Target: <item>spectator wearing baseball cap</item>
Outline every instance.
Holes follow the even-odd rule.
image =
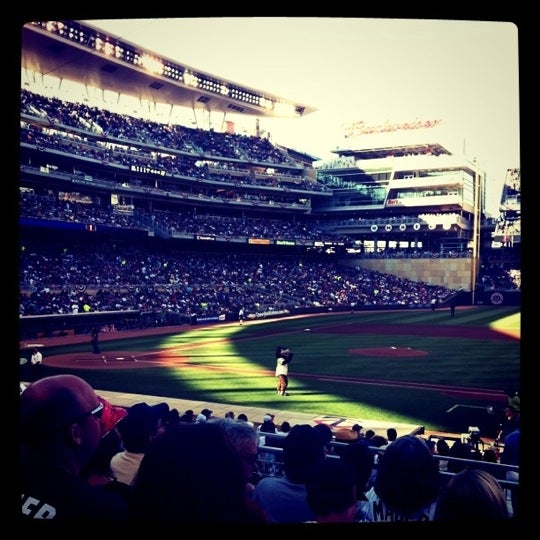
[[[211,418],[214,411],[212,411],[209,409],[202,409],[202,410],[196,418],[197,422],[205,422]],[[201,417],[205,416],[204,417],[204,418]]]
[[[266,413],[263,418],[263,422],[259,425],[258,430],[259,431],[265,433],[276,433],[277,430],[274,421],[275,415],[271,413]]]
[[[110,464],[112,457],[123,450],[122,438],[117,428],[117,423],[127,416],[128,412],[125,408],[115,406],[100,396],[98,398],[103,407],[100,420],[101,438],[97,449],[92,457],[81,469],[81,475],[86,479],[89,484],[117,490],[127,497],[129,496],[129,486],[117,481],[111,469]]]
[[[277,429],[274,422],[274,415],[271,413],[266,413],[263,418],[263,422],[257,427],[257,430],[261,435],[260,443],[264,447],[267,443],[266,435],[262,435],[263,434],[273,434],[277,432]],[[276,474],[276,457],[274,453],[262,452],[261,451],[260,456],[262,464],[261,467],[263,474],[268,475],[272,475]]]
[[[81,474],[81,470],[92,458],[98,448],[102,435],[100,419],[104,410],[104,403],[98,397],[92,386],[76,375],[61,374],[43,378],[29,385],[20,396],[21,465],[20,469],[21,513],[24,520],[47,519],[65,522],[123,521],[127,515],[127,502],[121,494],[90,485]]]
[[[116,428],[119,422],[128,415],[127,409],[113,405],[105,399],[98,395],[99,402],[103,404],[102,414],[100,420],[101,434],[102,438],[107,435]]]
[[[129,409],[127,416],[118,423],[118,430],[122,438],[124,450],[114,455],[111,460],[111,471],[117,480],[128,485],[133,485],[138,469],[148,447],[155,437],[164,430],[169,412],[169,407],[167,403],[161,403],[151,406],[144,402],[132,405]]]

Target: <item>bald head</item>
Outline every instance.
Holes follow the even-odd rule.
[[[85,381],[78,376],[63,374],[43,378],[29,385],[20,396],[21,440],[27,444],[34,445],[49,439],[59,428],[67,425],[94,408],[98,403],[98,398],[93,388]]]

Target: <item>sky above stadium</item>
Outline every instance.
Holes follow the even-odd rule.
[[[205,72],[317,108],[316,112],[295,120],[273,120],[264,125],[271,134],[272,141],[326,159],[343,139],[343,126],[348,123],[362,121],[375,124],[434,119],[442,120],[451,143],[471,159],[475,158],[487,175],[487,212],[497,215],[506,169],[520,166],[518,29],[513,22],[418,19],[291,17],[200,17],[196,18],[96,19],[83,21],[156,53]]]

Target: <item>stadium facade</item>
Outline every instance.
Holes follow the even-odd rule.
[[[297,119],[313,110],[309,106],[253,89],[181,65],[76,21],[50,21],[27,24],[23,31],[20,151],[21,237],[91,234],[93,239],[105,236],[126,242],[156,240],[216,251],[238,249],[276,254],[306,254],[463,291],[463,302],[501,304],[521,301],[515,287],[501,292],[497,284],[485,282],[480,276],[483,262],[519,265],[519,169],[509,170],[512,185],[504,193],[514,201],[504,220],[484,216],[483,200],[486,178],[474,162],[448,148],[442,140],[440,119],[367,126],[363,121],[350,124],[335,158],[325,162],[295,149],[286,148],[259,135],[258,117],[291,115]],[[191,107],[194,112],[222,115],[221,131],[212,127],[206,131],[173,124],[126,117],[84,102],[67,99],[63,88],[72,81],[81,84],[89,95],[111,93],[118,98],[124,93],[136,94],[142,109],[158,102],[168,103],[171,112],[176,107]],[[68,217],[57,208],[39,215],[24,211],[24,198],[41,198],[42,207],[54,200],[64,206],[86,205],[95,211],[91,219]],[[230,112],[254,117],[257,128],[254,136],[236,135],[226,117]],[[246,232],[238,229],[237,223],[246,223]],[[53,72],[56,85],[44,74]],[[504,248],[493,252],[493,242]],[[96,219],[95,208],[104,210]],[[231,224],[224,234],[223,224]]]
[[[474,161],[452,147],[442,119],[416,119],[394,123],[368,124],[362,121],[345,126],[342,144],[335,151],[335,159],[315,163],[318,181],[332,189],[333,198],[314,204],[314,212],[321,216],[326,230],[345,235],[353,240],[346,250],[361,257],[363,266],[421,281],[446,283],[453,287],[471,291],[476,290],[483,252],[491,252],[496,221],[485,216],[484,208],[486,177]]]

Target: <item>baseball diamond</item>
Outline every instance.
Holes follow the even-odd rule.
[[[124,392],[314,414],[419,425],[444,430],[466,430],[469,423],[491,433],[510,390],[520,389],[520,326],[494,326],[507,318],[519,319],[521,300],[521,180],[519,164],[509,163],[504,174],[499,217],[488,215],[484,195],[492,180],[478,161],[446,138],[445,118],[427,118],[362,121],[351,117],[343,126],[343,137],[325,160],[270,138],[271,125],[283,119],[300,122],[317,110],[313,106],[198,70],[78,20],[36,21],[25,23],[21,31],[21,74],[19,152],[19,292],[18,313],[21,381],[29,377],[29,351],[37,346],[44,355],[40,373],[77,372],[103,392]],[[276,395],[273,350],[284,342],[296,355],[288,370],[288,390]],[[114,43],[114,58],[100,49],[103,43]],[[141,62],[150,57],[155,70]]]
[[[301,385],[303,390],[295,393],[304,395],[319,391],[340,393],[347,387],[351,397],[360,390],[360,396],[370,394],[371,390],[378,392],[399,391],[418,396],[418,408],[424,407],[424,401],[435,392],[443,399],[445,411],[457,405],[486,403],[481,408],[484,412],[489,406],[502,407],[507,397],[505,387],[494,388],[448,382],[440,383],[400,376],[396,377],[393,371],[400,368],[396,361],[402,362],[406,374],[413,361],[430,365],[436,353],[417,347],[406,347],[396,341],[404,337],[428,338],[436,332],[436,340],[473,340],[479,343],[507,343],[512,346],[520,341],[519,328],[505,327],[500,329],[469,326],[398,324],[363,323],[358,320],[362,315],[350,315],[348,323],[343,321],[344,315],[328,314],[316,316],[260,321],[244,324],[241,332],[253,331],[245,336],[237,332],[239,325],[226,323],[210,325],[154,328],[103,333],[101,341],[102,354],[92,355],[86,335],[58,336],[20,342],[22,357],[37,344],[50,354],[44,354],[44,367],[54,372],[60,370],[104,374],[146,372],[143,379],[139,377],[123,383],[120,378],[114,388],[132,393],[134,384],[145,387],[144,380],[160,394],[169,393],[169,383],[163,382],[163,389],[156,378],[156,370],[163,370],[164,374],[178,371],[179,377],[199,377],[204,374],[205,385],[197,392],[185,390],[196,399],[203,400],[212,395],[213,379],[219,377],[245,388],[255,381],[272,378],[273,366],[221,357],[220,346],[225,351],[232,347],[239,351],[246,346],[250,350],[262,340],[281,339],[286,335],[300,352],[305,348],[299,340],[328,340],[331,336],[357,340],[363,335],[373,346],[347,348],[343,353],[349,358],[348,362],[365,357],[368,362],[388,360],[393,363],[386,366],[379,364],[378,375],[368,376],[348,367],[339,368],[329,371],[299,360],[293,371],[293,387]],[[259,390],[248,397],[235,396],[234,385],[229,392],[230,401],[247,406],[265,402],[264,391]],[[286,407],[332,415],[334,406],[317,406],[302,402],[294,404],[294,388]],[[389,336],[397,345],[380,345],[384,336]],[[465,308],[459,310],[461,314],[487,308]],[[474,417],[470,410],[462,409],[453,414],[467,413],[470,418]],[[450,421],[448,426],[440,425],[438,429],[455,430]],[[171,340],[170,344],[162,343],[155,349],[156,340]],[[285,404],[272,403],[266,407],[283,408]],[[204,333],[196,337],[187,337],[195,331]],[[310,331],[307,335],[304,330],[309,323]],[[214,351],[207,361],[208,350]],[[231,332],[226,338],[221,334]],[[429,426],[430,421],[420,422]],[[137,345],[129,349],[130,343]],[[141,343],[141,337],[148,338]]]

